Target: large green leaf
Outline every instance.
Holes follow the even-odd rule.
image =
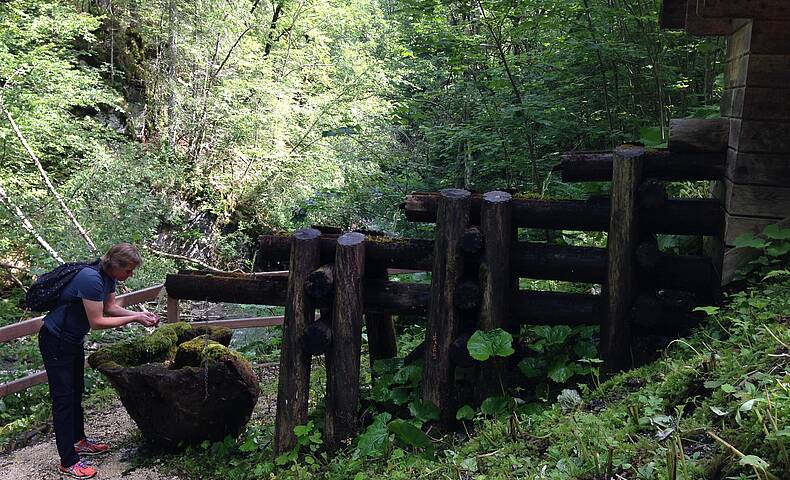
[[[507,332],[499,328],[488,331],[476,331],[468,341],[467,346],[469,352],[472,357],[479,361],[484,361],[494,356],[506,357],[514,353],[512,346],[512,336]]]
[[[400,419],[396,419],[389,423],[388,428],[390,432],[394,433],[399,440],[407,445],[419,448],[428,448],[432,446],[432,441],[422,430],[411,423]]]
[[[496,417],[507,412],[509,403],[510,401],[510,397],[501,396],[497,397],[491,397],[487,398],[482,402],[481,406],[481,410],[484,414]]]
[[[383,455],[386,451],[389,445],[389,437],[390,433],[387,424],[391,420],[392,416],[388,413],[381,413],[375,417],[373,423],[359,436],[355,456],[372,457],[377,457]]]
[[[529,378],[536,378],[541,376],[545,373],[546,367],[546,361],[541,357],[526,357],[519,362],[518,366],[522,373]]]
[[[418,400],[413,402],[409,403],[409,409],[412,416],[421,422],[426,422],[432,420],[439,420],[439,410],[437,406],[430,401]]]

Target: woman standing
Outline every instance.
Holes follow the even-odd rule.
[[[109,450],[109,446],[87,438],[84,429],[84,415],[81,403],[84,386],[84,350],[83,345],[86,334],[92,328],[97,330],[118,327],[134,322],[147,326],[153,326],[159,323],[158,315],[148,312],[134,312],[123,308],[115,302],[116,282],[128,279],[142,262],[138,250],[127,242],[111,246],[97,267],[86,267],[79,271],[65,287],[60,295],[58,306],[47,314],[43,320],[44,324],[39,333],[39,346],[48,377],[57,447],[60,458],[59,472],[74,478],[91,478],[97,474],[96,469],[83,463],[80,456],[103,453]]]

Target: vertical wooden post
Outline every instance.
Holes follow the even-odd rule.
[[[314,320],[315,312],[314,302],[304,291],[304,284],[308,275],[320,265],[319,241],[320,231],[313,229],[305,229],[296,232],[292,237],[289,274],[279,372],[274,448],[277,454],[290,450],[297,443],[293,428],[307,423],[308,413],[308,402],[311,356],[301,347],[301,338],[306,326]]]
[[[179,299],[168,295],[167,299],[166,316],[166,323],[174,323],[179,321],[180,317],[180,306]]]
[[[454,384],[454,368],[449,355],[451,345],[459,333],[460,315],[453,303],[453,294],[463,273],[463,260],[459,242],[469,222],[470,192],[459,189],[445,189],[440,192],[438,206],[432,275],[430,307],[426,333],[424,364],[422,387],[422,397],[424,401],[430,401],[438,407],[440,412],[439,428],[447,430],[455,419]]]
[[[365,313],[365,321],[368,338],[368,344],[371,369],[376,360],[392,358],[397,355],[397,340],[392,315],[386,314],[377,314]],[[379,267],[374,270],[369,268],[365,273],[365,278],[370,279],[388,280],[388,276],[386,267]]]
[[[621,146],[615,150],[613,158],[613,169],[610,222],[607,245],[608,253],[608,313],[601,328],[601,342],[600,349],[606,372],[617,372],[630,366],[630,323],[631,309],[637,291],[636,284],[636,250],[639,243],[637,208],[637,190],[640,183],[644,153],[644,148],[636,146]]]
[[[327,391],[326,390],[325,443],[329,450],[337,449],[342,445],[342,441],[355,435],[358,431],[359,377],[361,357],[361,335],[363,308],[362,278],[364,274],[364,234],[352,232],[342,235],[337,241],[335,264],[335,294],[332,319],[332,343],[326,357]]]
[[[510,255],[513,239],[511,195],[505,192],[494,191],[484,194],[481,209],[481,227],[484,245],[483,261],[480,267],[480,280],[483,288],[479,327],[483,331],[500,328],[512,331],[508,317],[514,282],[511,276]],[[503,395],[501,380],[503,372],[503,359],[495,358],[487,361],[477,368],[477,381],[475,387],[475,398],[478,403],[491,396]]]
[[[382,360],[386,358],[392,358],[398,355],[398,342],[395,332],[395,322],[392,321],[392,315],[372,313],[365,313],[365,324],[368,334],[368,348],[370,356],[370,366],[372,371],[373,363],[377,360]],[[365,278],[380,280],[388,280],[387,267],[378,267],[373,270],[369,269],[365,272]]]

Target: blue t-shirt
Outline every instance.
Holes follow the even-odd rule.
[[[43,320],[44,324],[52,334],[70,344],[82,344],[85,336],[90,329],[89,323],[82,299],[103,302],[109,293],[115,293],[116,281],[108,276],[103,270],[98,271],[87,266],[77,273],[62,291],[58,302],[58,306],[47,314]]]

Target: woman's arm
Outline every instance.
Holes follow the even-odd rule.
[[[133,316],[139,313],[125,309],[116,303],[116,298],[115,293],[109,293],[106,298],[103,305],[103,311],[105,315],[112,317]]]
[[[83,303],[89,323],[92,329],[98,330],[103,329],[113,328],[125,325],[132,322],[137,322],[149,327],[151,322],[147,316],[141,313],[131,312],[122,308],[131,315],[113,316],[105,316],[105,303],[103,302],[82,299]]]

